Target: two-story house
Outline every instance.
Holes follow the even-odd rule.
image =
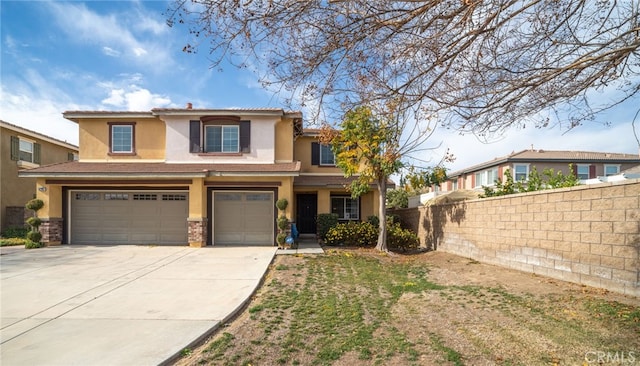
[[[578,179],[582,182],[598,177],[616,176],[624,171],[640,164],[640,156],[633,154],[575,151],[560,151],[536,149],[530,149],[517,152],[460,170],[448,174],[448,180],[440,186],[441,191],[449,191],[461,189],[474,189],[479,190],[484,186],[493,186],[495,181],[499,178],[505,181],[505,171],[509,169],[515,181],[528,181],[530,173],[534,167],[541,176],[545,169],[552,169],[556,172],[560,171],[565,175],[572,173],[577,175]],[[573,172],[569,171],[572,165]]]
[[[78,155],[78,147],[72,144],[49,137],[45,135],[4,121],[0,121],[0,148],[1,152],[0,163],[0,231],[14,227],[25,227],[25,203],[36,196],[36,178],[19,178],[17,172],[59,162],[73,161]]]
[[[320,152],[316,133],[302,129],[302,113],[273,109],[193,109],[189,103],[186,108],[160,108],[142,112],[66,111],[63,116],[79,125],[79,161],[47,166],[23,172],[21,176],[37,178],[38,195],[46,204],[41,211],[43,239],[47,244],[154,244],[203,246],[225,244],[248,245],[274,245],[277,211],[274,203],[282,197],[290,203],[285,214],[291,221],[297,221],[300,233],[315,233],[315,219],[319,213],[337,212],[342,219],[360,220],[376,213],[378,209],[374,191],[354,201],[345,190],[346,181],[324,148]]]

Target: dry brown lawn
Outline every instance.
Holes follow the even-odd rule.
[[[300,256],[290,255],[276,257],[262,286],[245,310],[235,319],[220,329],[198,348],[186,350],[177,365],[528,365],[640,365],[640,299],[489,265],[453,255],[437,252],[389,256],[367,249],[327,249],[327,255]]]

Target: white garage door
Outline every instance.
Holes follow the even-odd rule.
[[[213,197],[214,219],[213,225],[214,237],[214,244],[238,244],[261,245],[273,245],[274,239],[274,205],[272,192],[235,192],[226,191],[222,192],[214,192]]]
[[[71,191],[70,196],[70,244],[108,244],[187,245],[188,192],[113,191],[105,192]]]

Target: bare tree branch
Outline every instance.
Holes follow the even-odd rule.
[[[303,105],[313,103],[319,110],[312,118],[319,118],[321,111],[334,121],[340,120],[344,112],[358,105],[383,104],[390,100],[402,100],[406,109],[415,112],[416,120],[436,116],[443,125],[478,134],[494,134],[514,125],[533,124],[541,128],[550,124],[548,113],[564,116],[564,127],[573,128],[600,112],[637,95],[640,90],[640,6],[637,0],[427,0],[423,1],[353,0],[309,1],[287,0],[177,0],[168,11],[169,24],[187,24],[193,39],[185,47],[186,52],[196,52],[204,40],[209,42],[213,66],[226,59],[243,66],[250,60],[260,66],[262,81],[267,86],[278,86],[287,92],[292,104]],[[600,96],[605,92],[614,96],[606,100]]]

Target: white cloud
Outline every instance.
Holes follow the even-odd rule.
[[[111,89],[109,92],[109,97],[102,100],[102,104],[120,109],[125,109],[131,111],[147,111],[153,108],[160,107],[165,107],[171,105],[171,99],[168,97],[152,93],[147,89],[139,87],[136,85],[130,85],[125,88]],[[106,82],[103,86],[108,87],[112,85]]]
[[[52,2],[46,2],[57,25],[72,39],[78,42],[92,44],[99,47],[109,56],[114,56],[113,51],[154,69],[160,69],[174,63],[168,51],[166,36],[162,41],[158,40],[154,42],[134,33],[136,26],[142,23],[145,30],[157,28],[153,24],[158,22],[147,17],[141,12],[136,13],[135,20],[128,21],[130,15],[126,13],[99,14],[87,8],[85,4]],[[153,52],[154,58],[143,57]]]
[[[120,56],[120,52],[109,47],[105,46],[102,49],[104,54],[108,56],[116,57]]]

